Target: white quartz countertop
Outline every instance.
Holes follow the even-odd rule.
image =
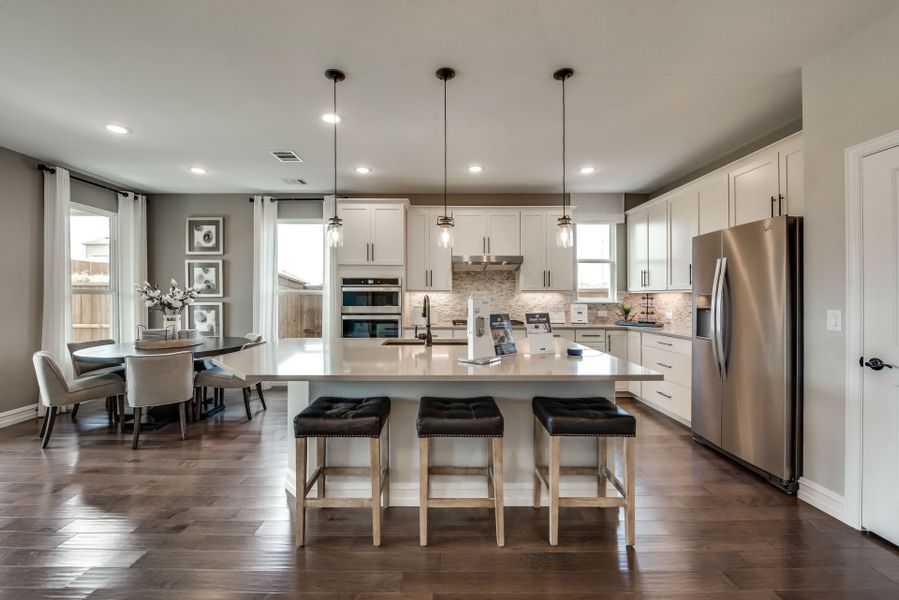
[[[594,330],[598,329],[611,330],[624,330],[648,333],[681,339],[691,340],[692,336],[689,328],[681,328],[668,325],[661,327],[643,327],[635,325],[625,326],[613,324],[552,324],[553,330]],[[449,329],[459,331],[465,331],[466,325],[458,325],[434,323],[431,329]],[[524,331],[524,325],[513,325],[512,329],[518,331]],[[411,329],[415,326],[407,324],[403,326],[406,329]],[[423,326],[419,326],[419,332],[424,330]]]
[[[429,348],[419,345],[383,346],[384,339],[345,339],[329,342],[318,339],[284,339],[263,344],[243,351],[214,358],[215,363],[244,377],[258,378],[270,381],[305,381],[328,380],[361,381],[613,381],[663,380],[661,374],[633,363],[556,338],[556,354],[530,355],[527,339],[516,341],[519,354],[502,358],[499,363],[482,366],[460,364],[457,359],[466,357],[467,345],[435,345]],[[578,346],[584,350],[583,357],[570,357],[565,353],[568,346]]]

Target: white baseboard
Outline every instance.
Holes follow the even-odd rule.
[[[486,482],[452,482],[436,480],[431,483],[431,497],[485,497]],[[328,481],[327,493],[328,497],[370,497],[372,487],[363,477],[353,481]],[[419,503],[419,490],[418,483],[398,482],[390,484],[390,506],[407,507],[417,507]],[[504,485],[504,505],[511,507],[529,507],[533,505],[533,486],[524,482]],[[596,496],[596,485],[588,483],[560,482],[560,496]],[[295,473],[288,469],[284,479],[285,489],[295,497]],[[543,489],[541,502],[544,507],[548,501],[545,488]],[[610,495],[617,494],[610,486]]]
[[[799,489],[797,495],[799,499],[835,518],[845,523],[846,522],[845,505],[845,497],[821,485],[804,478],[800,478],[799,483]]]
[[[38,403],[29,405],[0,413],[0,428],[7,427],[22,422],[34,419],[37,417],[37,413]]]

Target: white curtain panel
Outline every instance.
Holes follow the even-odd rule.
[[[64,373],[71,379],[73,372],[66,345],[71,339],[72,310],[71,305],[70,238],[69,226],[70,192],[70,176],[67,170],[57,166],[54,173],[44,171],[44,215],[43,298],[41,348],[53,354],[63,367]]]
[[[253,320],[254,331],[262,335],[264,340],[273,341],[278,339],[278,284],[277,261],[277,204],[271,197],[256,195],[253,202],[254,218]]]
[[[116,259],[118,271],[118,323],[119,327],[118,338],[120,342],[133,342],[136,338],[138,325],[147,325],[147,310],[135,289],[135,285],[143,283],[147,277],[147,243],[146,196],[128,192],[118,194],[118,241],[116,251]]]

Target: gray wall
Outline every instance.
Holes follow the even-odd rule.
[[[806,214],[805,227],[805,477],[838,493],[843,493],[845,468],[844,369],[850,357],[844,355],[844,333],[825,331],[825,309],[845,309],[845,243],[844,220],[845,203],[844,152],[846,148],[899,129],[899,79],[896,75],[896,59],[899,55],[899,9],[895,9],[868,27],[805,65],[802,72]]]
[[[0,288],[0,307],[3,325],[3,341],[0,345],[0,380],[6,383],[0,387],[0,413],[38,402],[38,393],[30,356],[40,348],[42,301],[43,179],[36,167],[36,160],[0,147],[0,212],[4,216],[0,220],[0,236],[4,249],[0,254],[0,271],[4,283]]]
[[[117,212],[118,204],[118,199],[116,193],[81,181],[71,180],[70,184],[71,192],[71,202],[88,206],[112,212]]]

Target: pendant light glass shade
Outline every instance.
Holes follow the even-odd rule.
[[[556,243],[557,247],[564,248],[569,248],[573,247],[574,237],[573,226],[571,218],[567,215],[557,219]]]
[[[343,247],[343,238],[342,221],[338,216],[329,217],[326,233],[327,245],[332,248]]]
[[[452,248],[454,241],[454,218],[442,216],[437,218],[437,230],[438,228],[437,243],[438,247],[443,248]]]
[[[437,219],[437,244],[439,248],[452,248],[454,243],[454,218],[448,215],[447,202],[447,106],[446,83],[448,80],[454,78],[455,72],[452,68],[444,67],[437,70],[436,74],[437,78],[443,81],[443,126],[444,173],[443,192],[444,214]]]

